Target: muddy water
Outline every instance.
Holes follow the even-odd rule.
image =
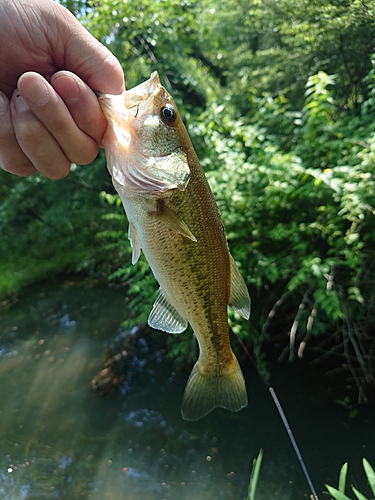
[[[249,407],[236,415],[219,409],[197,422],[184,422],[180,415],[180,404],[188,372],[174,372],[173,364],[166,359],[163,335],[155,334],[155,343],[148,337],[138,344],[138,357],[133,364],[126,389],[112,397],[100,398],[91,390],[90,381],[101,368],[103,360],[103,344],[111,344],[120,333],[119,326],[126,314],[126,291],[92,283],[66,281],[29,289],[16,303],[4,303],[0,311],[0,499],[117,500],[245,500],[252,463],[260,448],[264,448],[264,459],[256,499],[298,500],[309,497],[309,490],[280,419],[267,391],[250,365],[245,367],[249,397]],[[350,462],[350,481],[370,497],[360,463],[364,455],[375,465],[375,410],[367,407],[351,420],[343,407],[319,397],[312,386],[314,382],[304,376],[307,368],[299,364],[292,366],[272,367],[272,382],[284,407],[320,498],[326,482],[336,485],[339,469],[346,460]]]

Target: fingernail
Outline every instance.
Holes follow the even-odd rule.
[[[17,112],[23,112],[28,111],[31,109],[29,107],[21,95],[21,94],[17,93],[19,94],[14,95],[12,102],[14,103],[15,108]]]
[[[30,103],[36,106],[41,106],[45,105],[48,101],[50,97],[50,93],[46,83],[42,78],[35,79],[33,78],[28,78],[27,94],[27,98]]]
[[[9,107],[9,102],[7,98],[2,94],[0,92],[0,115],[4,114],[8,111]]]
[[[52,77],[51,82],[52,84],[59,94],[67,104],[76,102],[77,100],[81,98],[81,88],[79,83],[72,74],[67,74],[62,72]]]

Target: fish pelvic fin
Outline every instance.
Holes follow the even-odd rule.
[[[251,302],[249,293],[247,287],[243,278],[231,254],[229,254],[230,259],[231,281],[231,285],[229,305],[231,306],[234,311],[241,315],[244,319],[248,320],[250,318],[251,306]]]
[[[211,371],[202,366],[203,362],[198,360],[194,367],[188,380],[183,398],[181,411],[182,417],[186,420],[196,420],[201,418],[217,407],[222,407],[230,411],[234,412],[238,411],[247,406],[247,393],[244,378],[240,367],[233,353],[233,361],[231,369],[221,373],[215,367],[215,371]]]

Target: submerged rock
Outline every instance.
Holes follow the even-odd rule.
[[[91,384],[93,390],[100,396],[104,396],[112,394],[118,391],[123,395],[127,393],[131,386],[135,377],[144,372],[148,360],[150,356],[150,351],[146,337],[149,329],[146,325],[142,324],[133,328],[129,331],[121,332],[114,342],[114,346],[104,346],[105,354],[105,360],[103,364],[103,369],[92,379]]]

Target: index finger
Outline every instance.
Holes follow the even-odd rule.
[[[101,146],[101,141],[107,126],[107,122],[97,98],[93,91],[76,75],[67,71],[59,71],[52,76],[51,84],[63,100],[78,127],[88,135],[95,139],[96,143]]]

